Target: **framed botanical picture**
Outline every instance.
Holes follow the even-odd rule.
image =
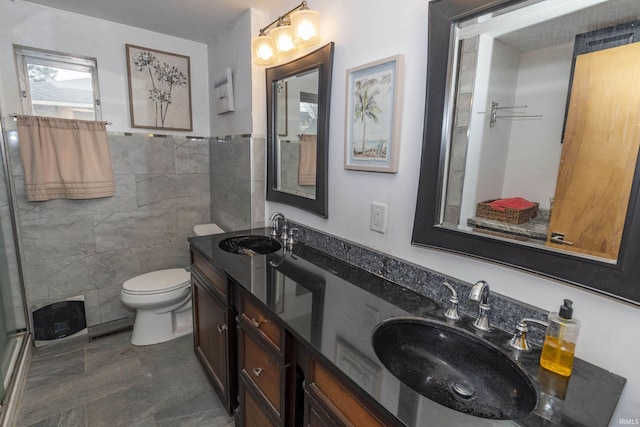
[[[344,169],[379,172],[396,173],[398,169],[399,139],[399,123],[401,111],[401,103],[403,55],[398,55],[356,67],[347,70],[345,149]]]
[[[190,57],[127,44],[126,50],[131,121],[131,127],[139,128],[193,131],[192,120],[190,76]]]
[[[231,67],[226,67],[225,69],[217,73],[214,79],[214,93],[216,109],[216,113],[219,115],[234,111],[233,87],[232,82],[232,71]]]

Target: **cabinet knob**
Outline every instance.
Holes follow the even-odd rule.
[[[263,371],[263,369],[261,368],[253,368],[253,374],[257,377],[259,377]]]
[[[219,324],[218,323],[217,328],[220,333],[222,333],[229,328],[227,326],[226,324]]]
[[[262,320],[258,320],[252,317],[251,316],[250,320],[254,327],[259,328],[260,324],[265,322],[267,321]]]

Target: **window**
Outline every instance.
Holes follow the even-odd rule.
[[[83,57],[63,54],[55,52],[14,45],[20,88],[23,104],[23,113],[32,115],[85,120],[101,120],[97,73],[97,63],[95,58]]]
[[[300,93],[300,133],[305,134],[317,135],[318,98],[319,95],[302,91]]]

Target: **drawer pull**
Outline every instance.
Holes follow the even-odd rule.
[[[229,328],[227,326],[226,324],[219,324],[218,323],[217,328],[220,333],[222,333]]]
[[[265,323],[268,321],[264,320],[258,320],[252,317],[251,316],[250,320],[254,327],[259,328],[259,327],[261,323]]]
[[[261,368],[253,368],[253,374],[257,377],[259,377],[263,371],[263,369]]]

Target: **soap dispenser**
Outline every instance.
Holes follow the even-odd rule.
[[[563,305],[560,307],[559,312],[553,312],[549,314],[549,325],[547,329],[539,364],[544,368],[563,376],[567,377],[571,375],[573,365],[575,346],[577,340],[581,322],[573,317],[573,302],[568,299],[564,299]]]

